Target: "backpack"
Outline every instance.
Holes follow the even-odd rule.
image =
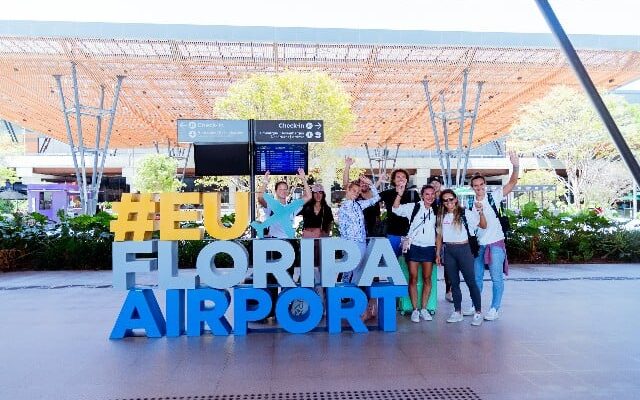
[[[408,235],[408,233],[410,233],[410,228],[412,224],[420,209],[420,202],[415,202],[414,205],[411,216],[409,220],[409,231],[405,237],[404,235],[401,239],[401,243],[402,253],[406,253],[411,245],[412,239],[413,238]],[[433,215],[437,216],[437,214]],[[436,234],[437,236],[437,231]]]
[[[510,226],[510,222],[508,217],[505,212],[503,204],[501,202],[500,209],[499,213],[491,193],[489,192],[487,193],[488,201],[500,223],[504,236],[507,237],[508,233],[511,229]]]

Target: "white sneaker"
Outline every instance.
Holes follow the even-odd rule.
[[[454,311],[451,315],[447,320],[448,323],[454,323],[463,321],[463,316],[460,312]]]
[[[481,313],[476,313],[475,315],[474,313],[473,319],[470,325],[477,326],[481,325],[483,321],[483,317]]]
[[[411,315],[411,321],[416,323],[420,322],[420,312],[416,309],[415,311],[414,309]]]
[[[471,316],[475,314],[476,314],[475,308],[472,306],[468,309],[463,311],[462,314],[464,316]]]
[[[447,292],[445,295],[445,300],[451,303],[453,303],[453,297],[451,292]]]
[[[484,319],[488,321],[492,321],[498,319],[499,317],[499,311],[494,308],[492,308],[485,314]]]
[[[420,316],[423,320],[428,321],[432,321],[433,318],[432,317],[428,310],[424,309],[420,310]]]

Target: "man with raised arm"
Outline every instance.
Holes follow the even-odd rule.
[[[279,205],[287,206],[287,210],[292,210],[285,215],[276,215],[277,221],[272,223],[268,227],[268,232],[264,237],[285,239],[294,237],[295,231],[293,227],[293,223],[296,215],[300,212],[305,202],[312,198],[311,190],[308,184],[304,170],[301,167],[298,171],[298,175],[304,187],[304,193],[302,198],[288,202],[289,188],[288,184],[284,181],[275,182],[275,196],[265,192],[269,184],[270,174],[269,170],[265,173],[261,187],[258,189],[257,198],[258,203],[264,208],[265,218],[273,218],[275,209],[279,208]],[[278,297],[278,288],[268,288],[272,303],[272,307],[268,317],[263,320],[263,322],[274,316],[276,302]],[[267,278],[267,283],[271,284],[278,283],[270,273]],[[288,272],[292,274],[292,270]]]
[[[508,182],[505,186],[488,192],[485,177],[479,174],[472,176],[470,183],[471,187],[475,194],[475,202],[482,203],[482,208],[476,211],[486,214],[487,228],[478,230],[477,235],[480,246],[480,251],[474,262],[475,277],[478,288],[482,293],[485,265],[488,265],[492,283],[492,300],[490,310],[485,314],[484,319],[490,321],[498,319],[504,288],[503,272],[508,273],[508,263],[506,255],[505,236],[498,209],[502,200],[512,191],[518,180],[519,170],[519,158],[515,152],[510,152],[509,157],[512,164],[512,173]],[[473,315],[474,310],[467,310],[464,315]],[[475,204],[472,209],[476,209]]]
[[[311,190],[308,184],[304,170],[301,167],[298,171],[298,175],[304,187],[304,193],[301,199],[298,199],[288,202],[289,188],[288,184],[284,181],[275,182],[275,196],[265,192],[269,183],[270,175],[269,170],[265,173],[261,187],[258,189],[257,198],[258,203],[264,208],[265,216],[268,217],[273,214],[273,206],[279,203],[282,205],[288,205],[292,212],[288,215],[290,223],[284,225],[279,222],[274,223],[269,226],[269,232],[267,237],[278,238],[293,238],[293,226],[294,218],[301,209],[305,202],[312,198]]]

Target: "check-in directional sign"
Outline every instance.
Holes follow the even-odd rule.
[[[208,143],[212,144],[219,143],[248,143],[249,137],[248,120],[205,120],[197,119],[189,120],[180,118],[177,122],[177,142],[203,144]]]
[[[320,142],[324,142],[324,124],[322,120],[255,120],[255,132],[254,141],[257,143],[299,143]]]

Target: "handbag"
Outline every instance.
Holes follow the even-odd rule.
[[[477,237],[474,235],[473,237],[470,233],[467,222],[466,217],[463,213],[461,217],[467,233],[469,246],[474,257],[478,257],[479,253],[480,247]]]

